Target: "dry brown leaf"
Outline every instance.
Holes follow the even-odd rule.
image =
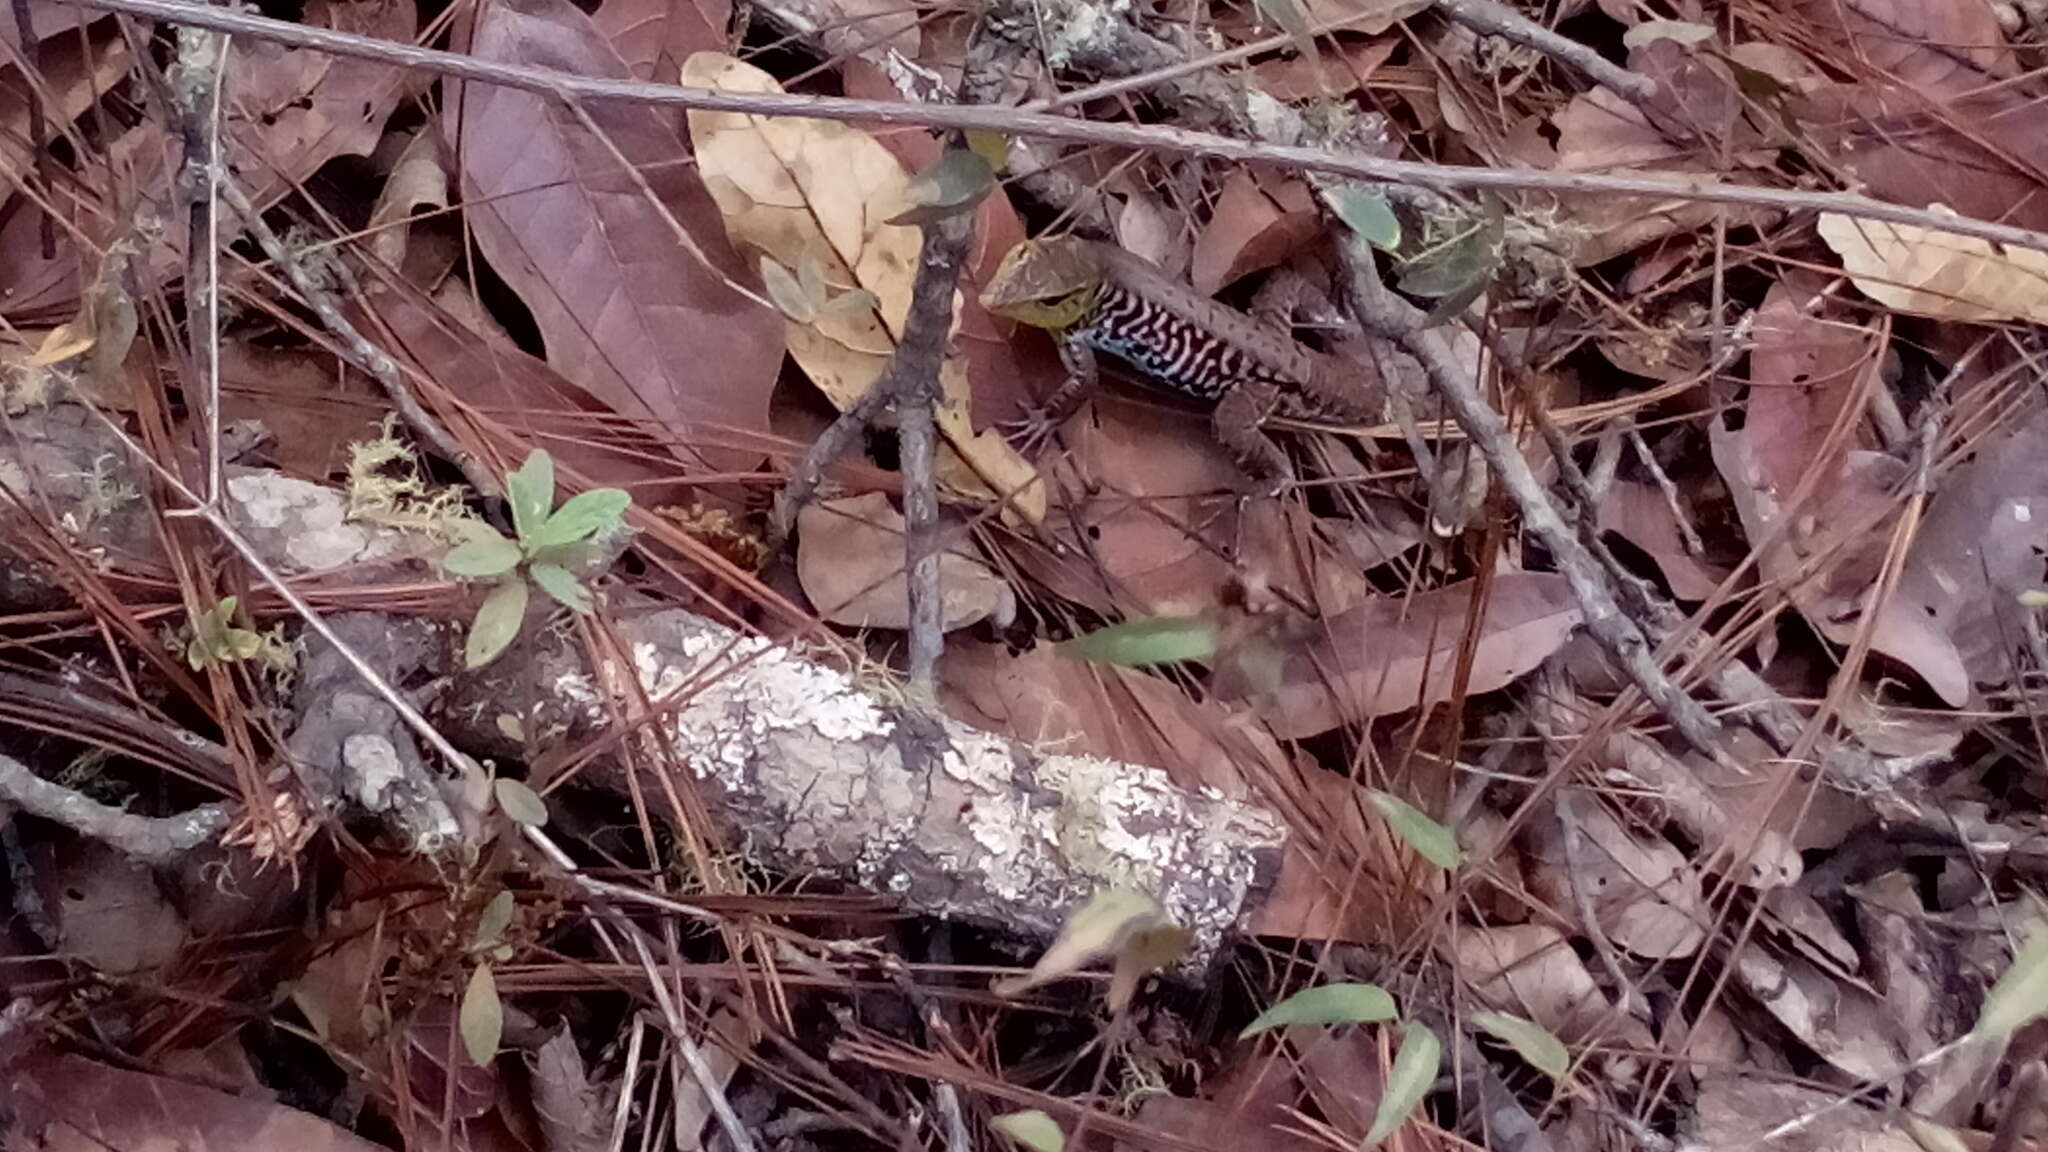
[[[1405,597],[1380,597],[1323,622],[1309,642],[1288,653],[1278,692],[1260,700],[1261,714],[1282,738],[1303,738],[1360,718],[1400,712],[1446,699],[1453,682],[1475,587],[1469,582]],[[1563,575],[1507,572],[1494,580],[1481,619],[1469,687],[1472,695],[1494,691],[1530,672],[1561,647],[1582,616]]]
[[[1926,1152],[1919,1143],[1889,1116],[1854,1104],[1845,1104],[1838,1092],[1809,1089],[1783,1079],[1748,1075],[1721,1067],[1702,1077],[1697,1105],[1698,1128],[1695,1137],[1699,1147],[1709,1149],[1753,1149],[1757,1152]],[[1777,1140],[1759,1142],[1771,1131],[1809,1116],[1825,1118],[1819,1123],[1809,1122]]]
[[[245,190],[259,207],[270,204],[336,156],[367,156],[380,140],[387,119],[407,92],[407,74],[402,68],[310,48],[294,48],[253,37],[234,40],[232,68],[234,82],[226,85],[226,130],[234,145],[229,157],[232,168],[252,185]],[[411,43],[418,30],[418,17],[413,0],[312,0],[305,6],[304,23],[381,41]]]
[[[269,454],[282,467],[296,475],[317,480],[346,469],[350,442],[377,438],[380,421],[389,410],[388,401],[370,379],[343,364],[332,354],[313,348],[278,349],[258,347],[246,341],[228,341],[221,346],[222,415],[226,420],[260,419],[275,438]]]
[[[824,619],[837,625],[862,628],[904,629],[909,626],[905,520],[882,493],[869,494],[806,505],[798,514],[797,572],[807,597]],[[1008,585],[979,560],[959,549],[948,549],[940,557],[941,627],[946,632],[992,618],[998,627],[1007,626],[1015,611],[1015,597]]]
[[[492,407],[498,423],[548,449],[563,468],[575,468],[594,486],[631,486],[637,502],[654,506],[666,501],[702,499],[701,489],[676,483],[672,468],[660,467],[661,447],[656,441],[616,422],[605,423],[602,435],[594,434],[605,406],[596,398],[480,321],[474,327],[406,281],[386,281],[386,290],[360,297],[357,306],[375,311],[358,317],[359,321],[384,333],[387,347],[412,359],[422,374],[457,396]],[[467,286],[451,280],[438,295],[467,307]]]
[[[1903,1059],[1891,1034],[1887,1006],[1867,990],[1828,973],[1802,957],[1777,958],[1761,941],[1753,940],[1739,951],[1735,967],[1738,984],[1799,1040],[1838,1069],[1860,1079],[1883,1080],[1896,1074]]]
[[[1262,183],[1249,170],[1233,171],[1219,194],[1209,222],[1194,243],[1189,277],[1195,292],[1210,297],[1243,276],[1280,264],[1319,233],[1320,221],[1306,186],[1295,180],[1278,180]]]
[[[449,123],[457,132],[467,216],[485,256],[532,310],[553,366],[620,414],[665,430],[671,451],[707,471],[754,468],[762,453],[739,438],[767,429],[768,398],[782,358],[783,319],[745,292],[754,274],[724,240],[716,208],[692,167],[674,162],[685,148],[671,117],[654,108],[614,102],[594,102],[586,108],[593,130],[567,105],[538,94],[482,84],[449,100]],[[480,8],[472,54],[488,60],[556,68],[586,77],[626,77],[627,69],[589,19],[565,0],[499,0]],[[651,204],[605,143],[607,139],[637,169],[661,204]],[[694,252],[668,227],[666,213],[683,225]]]
[[[53,133],[90,108],[127,74],[134,61],[128,43],[112,20],[91,25],[83,42],[76,36],[65,36],[40,47],[37,59],[41,115],[47,118],[45,131]],[[35,165],[29,146],[31,95],[18,68],[0,68],[0,171],[19,178]],[[71,18],[60,8],[50,8],[67,26]],[[11,13],[0,21],[0,27],[12,27]],[[40,13],[44,6],[32,6],[31,13]]]
[[[731,0],[604,0],[591,15],[596,28],[606,37],[636,80],[673,84],[679,79],[682,62],[697,51],[722,50],[728,46],[728,28],[731,23]]]
[[[382,1148],[312,1114],[167,1078],[93,1062],[78,1056],[37,1054],[16,1067],[9,1091],[9,1145],[52,1152],[100,1152],[117,1148],[127,1152],[254,1152],[259,1149],[290,1149],[294,1152],[385,1152]]]
[[[450,200],[447,173],[441,161],[438,134],[424,129],[405,137],[391,165],[368,222],[370,251],[379,259],[396,269],[405,262],[412,224],[409,217],[448,207]]]
[[[1965,215],[2036,229],[2048,227],[2048,200],[2038,176],[2048,165],[2048,147],[2034,115],[2035,94],[2011,82],[2019,69],[1994,5],[1986,0],[1929,3],[1918,0],[1798,0],[1781,8],[1790,36],[1832,67],[1849,68],[1856,79],[1844,84],[1797,84],[1802,96],[1790,103],[1810,146],[1857,179],[1873,197],[1920,206],[1945,203]]]
[[[1011,557],[1030,577],[1062,597],[1101,611],[1137,616],[1197,614],[1215,607],[1220,589],[1238,577],[1227,557],[1205,544],[1239,539],[1236,466],[1208,431],[1206,416],[1106,389],[1061,429],[1060,440],[1070,450],[1055,457],[1047,469],[1062,496],[1048,528],[1059,537],[1088,540],[1087,550],[1069,549],[1058,555],[1036,545],[1012,548]],[[1270,536],[1266,521],[1258,521],[1236,554],[1279,570],[1290,563],[1293,551],[1288,539]],[[1298,576],[1282,571],[1269,576],[1297,594],[1307,587]]]
[[[533,1064],[533,1105],[546,1139],[547,1152],[602,1152],[610,1146],[610,1120],[603,1090],[590,1081],[573,1035],[565,1022],[558,1032],[548,1038],[535,1054]]]
[[[1782,6],[1782,15],[1809,23],[1813,39],[1806,40],[1816,54],[1854,64],[1866,77],[1887,79],[1931,97],[1958,96],[1978,91],[1994,79],[2013,76],[2018,66],[1992,3],[1985,0],[1791,0]]]
[[[1616,1011],[1572,946],[1557,929],[1544,924],[1498,926],[1463,926],[1447,937],[1443,947],[1453,953],[1459,975],[1479,1001],[1492,1009],[1524,1016],[1572,1046],[1595,1042],[1628,1047],[1651,1047],[1653,1040],[1643,1022]]]
[[[1710,448],[1766,578],[1783,584],[1801,613],[1832,643],[1847,645],[1864,626],[1865,601],[1882,563],[1909,468],[1893,456],[1860,448],[1860,414],[1848,410],[1880,367],[1883,330],[1853,323],[1837,300],[1813,295],[1814,280],[1802,278],[1774,285],[1758,312],[1750,370],[1751,392],[1739,431],[1718,418],[1709,424]],[[1910,666],[1949,703],[1959,704],[1968,698],[1969,682],[1953,642],[1927,613],[1906,610],[1902,597],[1893,596],[1868,625],[1872,649]],[[1830,438],[1830,429],[1846,420],[1850,434]],[[1804,481],[1808,486],[1802,506],[1789,505]]]
[[[1948,477],[1928,508],[1903,569],[1891,607],[1926,632],[1922,648],[1937,655],[1936,661],[1915,661],[1922,649],[1890,653],[1935,683],[1929,667],[1947,670],[1936,687],[1951,704],[1962,702],[1969,683],[2008,684],[2016,674],[2015,652],[2026,645],[2028,607],[2019,601],[2022,594],[2048,586],[2048,468],[2048,411],[2038,410],[1977,445],[1976,457]]]
[[[844,411],[880,379],[906,317],[921,241],[918,229],[883,222],[909,205],[909,178],[901,164],[869,134],[851,126],[822,121],[691,111],[691,136],[699,166],[735,243],[794,270],[816,263],[833,292],[865,291],[873,303],[821,308],[810,323],[784,322],[790,352],[814,383]],[[974,432],[968,412],[970,386],[962,359],[952,355],[942,365],[937,420],[951,452],[940,461],[939,480],[951,489],[981,495],[1014,494],[1012,507],[1032,521],[1043,518],[1046,491],[1033,470],[994,431]],[[780,92],[777,81],[759,69],[722,53],[700,53],[685,63],[684,80],[696,86],[736,92]]]
[[[1733,570],[1687,548],[1665,491],[1652,483],[1617,479],[1605,490],[1597,513],[1599,530],[1615,533],[1642,551],[1658,566],[1674,596],[1682,600],[1704,600],[1712,594]]]
[[[1252,726],[1234,724],[1217,704],[1193,700],[1167,680],[1126,670],[1061,658],[1045,645],[1012,655],[1005,645],[950,641],[939,665],[940,700],[950,715],[975,727],[1007,734],[1038,748],[1147,765],[1165,770],[1182,789],[1214,788],[1234,797],[1248,794],[1247,774],[1256,779],[1287,770],[1287,761],[1275,741]]]
[[[1910,225],[1857,219],[1825,212],[1817,224],[1820,234],[1842,259],[1843,267],[1866,296],[1897,311],[1943,319],[1974,322],[2014,320],[2048,324],[2048,252],[2019,248],[2000,252],[1985,240]]]
[[[1703,896],[1698,874],[1683,855],[1663,837],[1629,828],[1603,804],[1588,801],[1575,807],[1584,837],[1576,878],[1608,936],[1621,948],[1652,959],[1671,959],[1693,955],[1705,940],[1712,915]],[[1563,828],[1554,817],[1533,824],[1530,888],[1568,920],[1578,921],[1572,862],[1568,857]]]
[[[65,952],[111,975],[125,975],[166,965],[178,955],[188,936],[183,916],[166,899],[149,870],[96,841],[77,841],[60,863],[53,879],[57,895],[52,908]]]

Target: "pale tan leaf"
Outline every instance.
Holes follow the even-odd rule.
[[[870,494],[807,505],[798,515],[797,570],[807,598],[827,621],[849,627],[900,629],[909,627],[905,521],[883,493]],[[1015,612],[1015,597],[1008,584],[978,559],[959,549],[949,549],[940,556],[941,628],[948,632],[989,618],[1006,627]]]
[[[405,262],[411,226],[410,216],[447,207],[450,201],[447,171],[441,161],[438,134],[424,129],[410,135],[391,166],[368,223],[370,251],[395,269]]]
[[[2015,320],[2048,324],[2048,252],[2023,248],[1998,251],[1986,240],[1911,225],[1858,219],[1834,213],[1822,213],[1817,228],[1859,288],[1868,297],[1898,311],[1940,319],[1977,322]]]
[[[691,139],[699,167],[735,244],[795,269],[817,260],[832,290],[860,289],[874,295],[874,308],[821,309],[809,324],[784,321],[790,352],[813,382],[842,410],[852,406],[881,378],[907,316],[921,242],[918,229],[884,222],[914,204],[909,176],[896,158],[870,135],[852,125],[785,117],[770,118],[693,110],[689,115]],[[969,383],[962,358],[950,355],[941,367],[938,422],[949,449],[940,462],[940,482],[953,490],[984,496],[1017,492],[1013,507],[1029,520],[1042,519],[1046,494],[1033,469],[991,430],[976,434],[968,415]],[[685,83],[740,94],[781,92],[779,84],[764,71],[730,56],[704,51],[685,61]]]

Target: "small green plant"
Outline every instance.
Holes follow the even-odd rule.
[[[256,659],[273,670],[288,671],[292,662],[289,650],[277,634],[259,632],[237,626],[234,622],[239,602],[237,596],[227,596],[193,620],[192,635],[185,643],[185,658],[195,672],[213,665]]]
[[[472,669],[485,665],[505,650],[517,634],[529,601],[529,582],[575,612],[589,613],[593,599],[575,573],[591,563],[591,544],[623,530],[630,497],[624,490],[610,488],[585,491],[554,508],[554,465],[545,450],[535,450],[518,470],[507,477],[507,496],[517,540],[508,539],[489,525],[479,522],[461,525],[466,539],[443,557],[443,567],[456,576],[496,582],[472,622],[465,648],[466,665]]]

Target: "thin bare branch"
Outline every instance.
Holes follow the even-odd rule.
[[[1532,191],[1586,195],[1637,195],[1773,208],[1794,212],[1825,212],[1934,229],[2048,253],[2048,234],[1969,217],[1947,215],[1851,193],[1772,188],[1688,177],[1628,176],[1425,163],[1299,146],[1252,143],[1219,135],[1158,125],[1083,120],[974,105],[938,105],[773,93],[741,93],[573,75],[557,71],[481,60],[457,54],[172,0],[66,0],[81,6],[216,30],[566,98],[634,101],[650,105],[747,114],[1003,133],[1195,155],[1237,163],[1256,163],[1450,192],[1463,190]]]

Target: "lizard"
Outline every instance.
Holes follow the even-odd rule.
[[[1214,405],[1212,424],[1216,438],[1251,479],[1275,491],[1293,476],[1286,454],[1263,427],[1273,418],[1352,423],[1379,419],[1384,390],[1376,368],[1310,349],[1281,327],[1197,294],[1142,258],[1111,245],[1074,236],[1022,240],[1007,253],[979,297],[986,311],[1055,333],[1068,377],[1029,425],[1034,432],[1044,432],[1064,421],[1098,383],[1097,351],[1110,354],[1137,368],[1149,384]]]

